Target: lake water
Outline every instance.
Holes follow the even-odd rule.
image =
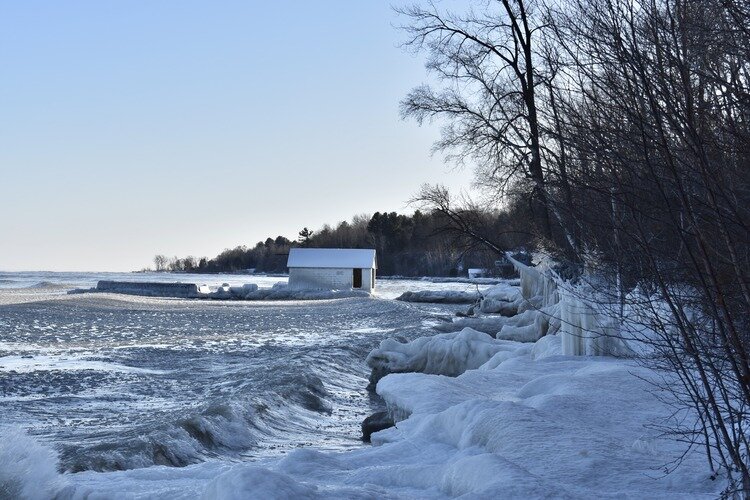
[[[258,283],[262,288],[287,279],[279,277],[137,273],[0,273],[0,424],[19,427],[59,452],[59,470],[70,472],[89,470],[104,471],[164,465],[181,466],[207,460],[239,461],[280,454],[301,446],[340,450],[360,446],[360,423],[367,415],[380,409],[380,402],[365,390],[369,373],[364,361],[368,352],[385,338],[395,336],[407,339],[432,333],[432,325],[463,306],[418,305],[391,300],[407,290],[445,289],[475,291],[477,286],[465,283],[434,283],[422,280],[380,280],[374,297],[315,301],[255,302],[182,300],[105,294],[66,294],[69,289],[93,287],[99,279],[194,282],[208,285]]]

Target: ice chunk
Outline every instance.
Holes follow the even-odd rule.
[[[491,297],[486,297],[481,300],[479,309],[483,313],[499,313],[505,316],[512,316],[518,313],[518,303],[503,300]]]
[[[261,498],[271,500],[277,499],[284,500],[292,498],[299,499],[317,499],[322,497],[317,493],[315,486],[311,486],[300,483],[290,476],[261,467],[251,466],[239,466],[222,474],[208,484],[202,497],[203,499],[244,500],[250,498]]]
[[[416,372],[456,376],[467,370],[478,368],[498,352],[505,349],[505,344],[496,340],[490,335],[466,327],[461,332],[440,334],[429,337],[421,337],[407,343],[401,343],[392,339],[382,341],[379,348],[372,351],[368,356],[366,361],[373,371],[370,382],[374,383],[388,373]]]
[[[475,303],[479,301],[481,297],[480,293],[449,290],[423,290],[421,291],[409,291],[405,292],[400,296],[396,298],[396,300],[408,302],[435,303],[449,303],[454,304]]]
[[[531,358],[537,360],[552,356],[561,355],[562,351],[561,340],[560,336],[554,335],[546,335],[533,344],[534,345],[531,351]]]

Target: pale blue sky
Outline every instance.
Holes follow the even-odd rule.
[[[248,244],[279,234],[292,238],[304,225],[312,228],[373,211],[409,211],[404,202],[425,182],[442,182],[462,189],[469,186],[471,172],[451,170],[429,152],[438,130],[399,120],[398,103],[408,90],[426,80],[422,60],[396,47],[403,36],[391,26],[399,21],[387,1],[295,1],[32,1],[0,1],[0,165],[5,207],[0,218],[0,270],[131,270],[150,265],[153,254],[213,256],[226,247]]]

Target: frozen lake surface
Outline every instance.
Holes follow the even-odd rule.
[[[66,295],[68,289],[94,286],[99,279],[241,284],[251,282],[267,287],[287,278],[237,275],[202,275],[151,273],[0,273],[0,395],[2,422],[27,430],[35,439],[60,451],[59,469],[67,471],[132,469],[160,464],[181,466],[210,459],[237,460],[282,454],[301,445],[340,450],[360,446],[360,421],[381,406],[365,389],[369,371],[363,362],[368,352],[387,336],[397,335],[406,339],[426,334],[438,315],[447,315],[462,307],[410,304],[389,300],[408,290],[449,289],[472,292],[478,287],[464,283],[434,283],[418,280],[381,280],[376,297],[302,302],[220,302],[138,297],[109,294]]]

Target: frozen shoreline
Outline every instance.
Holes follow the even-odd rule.
[[[62,490],[68,498],[84,498],[88,492],[116,498],[132,493],[148,498],[164,497],[177,498],[342,498],[442,498],[466,495],[477,498],[713,498],[721,492],[721,481],[711,481],[701,452],[688,453],[677,470],[665,476],[663,469],[680,456],[683,446],[648,429],[645,424],[665,418],[669,411],[648,393],[650,372],[626,361],[609,358],[579,358],[560,356],[557,343],[547,340],[533,344],[505,341],[488,362],[456,377],[418,373],[390,374],[378,382],[378,391],[398,420],[397,427],[373,434],[373,447],[340,453],[305,448],[294,451],[283,458],[236,465],[208,462],[180,469],[159,467],[107,473],[85,472],[68,477],[69,484]]]
[[[376,498],[441,498],[457,496],[515,498],[553,497],[558,498],[714,498],[722,491],[722,480],[711,481],[701,449],[691,451],[673,473],[665,475],[662,470],[684,451],[684,447],[647,425],[662,422],[671,410],[659,401],[647,381],[656,374],[626,359],[561,355],[562,347],[559,335],[534,336],[555,326],[537,322],[527,310],[514,316],[488,315],[454,320],[456,330],[418,338],[412,341],[386,340],[368,356],[369,365],[381,371],[374,382],[397,426],[372,435],[373,446],[346,452],[323,451],[302,447],[281,458],[268,458],[237,464],[213,460],[180,468],[158,466],[114,472],[55,473],[55,454],[21,434],[15,434],[16,447],[0,448],[0,465],[6,452],[13,454],[15,464],[27,464],[34,475],[21,484],[33,493],[57,491],[59,498],[86,498],[90,493],[109,498]],[[490,293],[485,307],[499,309],[512,302],[522,309],[516,287],[501,285]],[[509,329],[505,339],[465,327],[473,322],[500,333]],[[525,343],[507,338],[520,329],[532,337]]]

